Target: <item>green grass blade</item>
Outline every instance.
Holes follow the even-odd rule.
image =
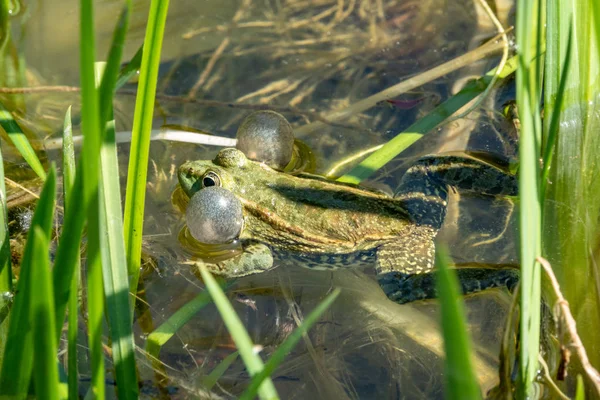
[[[207,391],[210,391],[227,370],[231,365],[239,356],[239,352],[236,351],[225,358],[217,367],[213,369],[209,375],[202,378],[202,384]]]
[[[113,36],[111,47],[108,55],[99,90],[99,100],[101,116],[101,122],[108,122],[113,109],[112,104],[115,87],[119,73],[122,55],[125,39],[129,24],[129,15],[131,8],[131,0],[126,0],[125,5],[117,23]]]
[[[209,292],[203,292],[187,303],[177,311],[149,335],[146,344],[146,350],[151,357],[157,359],[161,348],[165,343],[201,309],[212,302]]]
[[[520,50],[519,56],[519,66],[516,71],[517,85],[517,103],[521,126],[519,150],[520,167],[519,176],[519,191],[521,199],[520,226],[521,254],[521,309],[520,332],[521,336],[519,380],[518,389],[519,397],[530,397],[533,393],[533,384],[538,368],[539,339],[540,331],[540,308],[541,284],[540,267],[536,260],[541,254],[541,208],[539,159],[541,155],[541,123],[539,106],[541,99],[541,92],[539,79],[542,57],[538,57],[537,49],[541,48],[538,25],[539,15],[546,10],[542,0],[518,2],[517,7],[517,45]]]
[[[39,226],[34,226],[33,231],[34,243],[31,247],[33,252],[32,277],[36,277],[30,282],[31,296],[34,360],[33,374],[35,385],[35,390],[38,396],[49,400],[58,399],[58,382],[57,349],[53,334],[47,334],[55,331],[54,303],[50,270],[50,265],[48,257],[49,251],[49,239]]]
[[[35,210],[25,247],[21,263],[21,270],[14,304],[11,311],[9,323],[9,329],[0,376],[0,393],[5,396],[24,396],[28,390],[32,372],[33,362],[32,316],[31,311],[35,294],[32,289],[32,283],[37,277],[33,276],[35,259],[33,246],[35,245],[34,232],[37,226],[46,236],[50,238],[55,205],[56,176],[54,167],[52,166],[47,177]]]
[[[6,201],[7,198],[4,177],[4,168],[3,159],[0,146],[0,293],[12,292],[12,280],[11,261],[10,240],[8,226],[8,211]],[[4,303],[3,299],[0,303]]]
[[[134,343],[131,323],[132,319],[130,311],[128,276],[125,256],[118,163],[113,119],[107,126],[107,131],[101,153],[101,170],[102,178],[100,188],[101,199],[100,204],[100,221],[101,231],[106,233],[101,236],[102,264],[105,296],[112,343],[113,356],[116,372],[116,380],[119,391],[119,399],[136,399],[138,395],[138,387],[135,360]]]
[[[592,8],[591,12],[594,23],[593,24],[595,28],[596,49],[597,53],[596,58],[600,60],[600,2],[593,0],[589,0],[589,4]]]
[[[83,175],[83,206],[87,212],[87,231],[88,235],[87,248],[87,293],[89,344],[91,356],[92,390],[96,398],[103,399],[105,395],[105,381],[104,358],[102,346],[103,309],[104,303],[101,260],[100,255],[100,233],[98,183],[99,175],[99,154],[104,126],[101,120],[98,91],[96,87],[94,17],[92,0],[80,0],[80,56],[81,98],[82,104],[81,115],[83,124],[84,142],[81,158],[83,162],[82,174],[78,174],[74,188],[77,188],[77,182],[79,175]],[[67,292],[70,286],[73,273],[65,277],[58,277],[67,281]]]
[[[68,342],[68,397],[73,400],[78,398],[78,384],[79,380],[78,371],[77,349],[78,327],[78,303],[79,301],[80,263],[78,259],[71,282],[71,286],[69,295],[68,316],[68,330],[67,334]],[[74,185],[75,175],[76,175],[71,116],[71,107],[69,107],[65,115],[63,130],[63,185],[64,207],[66,212],[71,206],[71,199],[67,198]]]
[[[254,350],[254,346],[248,334],[238,316],[219,285],[203,264],[199,269],[206,287],[212,298],[231,336],[250,375],[253,376],[259,373],[264,367],[262,360]],[[258,391],[260,399],[277,399],[279,398],[271,379],[267,377],[261,385]]]
[[[87,211],[89,218],[97,220],[97,208],[91,205],[92,198],[98,194],[99,156],[103,133],[106,122],[100,112],[100,100],[96,84],[94,67],[95,63],[95,41],[93,27],[93,15],[92,0],[81,0],[80,49],[81,89],[82,107],[82,120],[86,122],[83,132],[85,138],[80,159],[77,170],[81,172],[76,177],[71,190],[71,196],[80,199],[80,206],[71,208],[65,215],[63,230],[57,251],[53,276],[55,296],[57,329],[61,327],[69,297],[72,277],[79,259],[79,246]],[[120,61],[120,50],[111,51],[116,46],[122,45],[122,33],[127,18],[120,19],[107,65],[109,77],[114,69],[113,65],[118,65]],[[109,106],[112,100],[112,89],[110,84],[115,78],[107,78],[104,88],[102,100]],[[99,260],[99,247],[93,243],[88,249],[88,261]],[[106,95],[107,89],[111,92],[110,96]],[[57,330],[57,339],[61,333]],[[104,118],[109,118],[105,113]]]
[[[135,294],[139,277],[141,253],[144,209],[150,139],[154,107],[154,102],[163,36],[169,2],[168,0],[152,0],[147,24],[134,117],[126,193],[124,223],[127,258],[130,280],[130,291]]]
[[[88,223],[87,274],[87,295],[88,329],[89,344],[91,356],[92,380],[92,390],[96,398],[101,399],[105,399],[105,366],[103,348],[104,297],[104,287],[101,254],[101,235],[100,230],[102,226],[100,222],[101,214],[99,195],[93,197],[90,206],[91,209],[96,210],[94,216],[91,215],[91,210],[88,214]]]
[[[57,249],[54,265],[52,272],[55,301],[56,335],[57,344],[58,343],[62,326],[64,321],[66,308],[70,297],[70,291],[75,270],[79,266],[81,237],[85,220],[86,209],[85,204],[80,204],[76,207],[68,207],[65,211],[64,221],[60,238]],[[83,185],[83,158],[79,160],[77,170],[80,171],[76,176],[68,198],[81,199],[81,203],[85,203]]]
[[[9,0],[0,0],[0,60],[4,60],[4,51],[9,39],[10,35],[9,15],[10,5]],[[4,82],[3,81],[3,76],[0,76],[0,83]]]
[[[463,304],[460,294],[458,280],[455,273],[448,268],[449,262],[446,250],[441,246],[436,249],[436,264],[437,272],[436,287],[438,292],[441,312],[441,322],[444,339],[445,357],[445,391],[447,399],[481,399],[482,397],[473,368],[471,360],[471,348],[470,341],[467,331],[467,323]]]
[[[240,400],[249,400],[254,399],[260,386],[265,379],[269,378],[274,371],[283,361],[286,355],[290,353],[303,336],[318,320],[321,316],[333,303],[340,293],[340,289],[336,288],[333,292],[328,295],[304,320],[301,325],[296,328],[277,349],[271,356],[261,371],[252,377],[252,381],[244,393],[240,396]]]
[[[0,103],[0,125],[6,133],[19,152],[37,175],[43,179],[46,179],[46,174],[42,165],[27,138],[20,127],[16,122],[10,112]]]
[[[65,198],[64,205],[67,209],[69,206],[70,199],[67,198],[69,192],[73,186],[75,181],[76,169],[74,149],[72,129],[71,112],[71,106],[69,106],[65,114],[63,126],[63,140],[62,144],[63,158],[63,194]]]
[[[577,384],[576,389],[575,400],[585,400],[585,389],[583,379],[581,375],[577,375]]]
[[[600,31],[596,25],[599,18],[597,1],[587,1],[567,2],[555,0],[548,0],[546,73],[544,106],[549,112],[560,113],[555,147],[548,180],[545,188],[543,248],[576,320],[579,334],[589,356],[591,364],[598,368],[600,364],[600,343],[597,336],[600,325],[600,259],[597,251],[600,234],[600,179],[600,127],[600,96]],[[560,90],[561,75],[565,62],[570,63],[560,111],[556,105]],[[574,365],[569,384],[575,386],[574,378],[578,373],[587,376],[580,367]],[[566,56],[571,30],[573,48],[567,61]]]
[[[10,240],[8,226],[8,222],[6,198],[6,192],[4,180],[4,176],[3,159],[0,144],[0,297],[0,365],[2,365],[2,360],[8,332],[8,321],[7,317],[13,300],[7,294],[12,294],[12,281],[11,258]]]
[[[138,49],[132,59],[124,66],[120,72],[115,86],[115,90],[117,90],[126,84],[133,76],[137,75],[140,70],[143,52],[143,45],[138,48]]]
[[[403,132],[393,138],[380,149],[375,152],[368,157],[346,174],[338,179],[338,181],[347,183],[358,184],[363,180],[370,176],[423,136],[423,135],[432,130],[465,105],[479,95],[483,93],[496,74],[496,69],[493,69],[481,78],[468,84],[458,93],[438,106],[429,114],[409,127]],[[515,71],[516,67],[516,57],[509,59],[500,73],[499,78],[501,79],[506,77]]]
[[[545,135],[545,141],[543,161],[542,163],[543,169],[541,182],[542,186],[541,191],[543,195],[545,186],[549,176],[552,158],[554,151],[559,124],[561,112],[566,86],[571,58],[572,42],[572,30],[569,28],[569,33],[567,47],[562,69],[560,76],[560,81],[553,109],[548,107],[546,111],[548,113],[545,117],[550,119],[550,123]]]

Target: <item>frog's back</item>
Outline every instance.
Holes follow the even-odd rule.
[[[350,249],[358,247],[369,248],[371,243],[391,239],[408,232],[412,229],[410,221],[401,201],[382,194],[329,181],[302,176],[294,176],[278,173],[270,173],[257,171],[256,177],[250,188],[240,195],[247,215],[254,220],[248,226],[253,237],[267,236],[266,240],[283,242],[289,247],[293,247],[294,241],[312,243],[315,248],[323,247],[322,251]]]

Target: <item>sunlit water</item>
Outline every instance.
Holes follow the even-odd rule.
[[[315,115],[344,107],[465,52],[495,34],[488,20],[468,1],[451,2],[399,0],[391,1],[343,1],[325,0],[252,3],[230,0],[223,2],[172,2],[164,48],[155,125],[176,124],[232,137],[241,119],[257,106],[278,109],[297,127],[315,119]],[[272,377],[282,398],[349,399],[443,398],[443,344],[438,324],[438,303],[431,301],[400,306],[388,300],[375,282],[373,269],[328,272],[310,271],[298,265],[286,265],[264,274],[240,279],[229,290],[234,306],[265,358],[334,286],[342,288],[342,295]],[[190,258],[177,239],[184,224],[184,215],[170,198],[177,185],[176,169],[184,160],[213,158],[219,149],[158,141],[152,144],[144,232],[143,300],[135,335],[141,349],[147,334],[204,289],[189,265]],[[324,173],[347,155],[387,141],[459,89],[462,81],[495,65],[492,59],[433,82],[339,123],[301,137],[316,156],[316,173]],[[456,264],[516,265],[517,259],[514,243],[515,221],[512,202],[455,195],[438,241],[447,243]],[[508,159],[515,155],[512,127],[497,112],[512,92],[505,87],[466,117],[444,125],[381,170],[369,184],[393,192],[408,164],[422,154],[465,149],[489,152]],[[168,378],[161,394],[181,398],[194,398],[203,392],[202,377],[236,349],[213,306],[207,306],[163,347],[160,357]],[[27,24],[31,26],[22,44],[34,84],[77,85],[77,9],[74,1],[31,4]],[[493,290],[466,298],[470,332],[476,352],[476,372],[484,392],[497,384],[498,356],[511,297],[502,290]],[[73,104],[77,130],[77,95],[53,92],[25,97],[24,117],[41,137],[59,135],[66,106]],[[241,361],[235,361],[213,390],[216,397],[230,398],[240,394],[249,380]],[[114,1],[98,2],[100,54],[104,54],[121,3]],[[134,95],[124,92],[117,95],[115,114],[119,131],[131,129]],[[140,45],[147,8],[137,2],[126,52],[129,58]],[[149,361],[138,352],[145,395],[158,396],[160,386]],[[125,183],[128,145],[120,145],[121,173]],[[20,160],[8,152],[9,174],[16,175]],[[511,4],[498,11],[506,26]],[[59,161],[58,152],[48,152],[47,159]],[[55,20],[61,20],[62,29],[55,29]]]

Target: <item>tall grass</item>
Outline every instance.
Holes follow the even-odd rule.
[[[600,344],[597,333],[600,328],[600,256],[598,252],[600,233],[599,217],[600,207],[600,116],[600,7],[595,0],[568,2],[548,0],[546,70],[544,103],[546,112],[544,140],[556,134],[556,144],[552,158],[545,191],[543,248],[546,256],[551,263],[576,320],[579,334],[586,348],[591,362],[596,368],[600,368]],[[562,103],[558,101],[561,90],[561,72],[565,64],[569,65]],[[554,129],[549,122],[554,119],[558,120]]]
[[[0,364],[1,366],[5,347],[8,329],[8,321],[7,317],[11,302],[10,295],[13,291],[12,278],[10,239],[8,228],[8,220],[6,198],[6,190],[4,180],[4,170],[1,145],[0,147],[0,293],[2,293],[0,300]]]
[[[10,313],[9,327],[0,375],[0,394],[7,396],[23,396],[27,393],[34,364],[34,359],[40,365],[36,365],[36,375],[40,376],[45,369],[56,368],[56,363],[52,362],[51,367],[44,353],[34,355],[34,336],[37,341],[39,336],[49,336],[53,340],[52,333],[47,331],[48,325],[33,325],[34,314],[44,307],[45,302],[52,303],[52,296],[47,293],[45,298],[39,299],[42,294],[35,291],[34,282],[38,279],[35,274],[40,266],[47,268],[48,262],[48,252],[42,252],[47,245],[38,241],[46,241],[51,237],[55,203],[56,174],[52,168],[47,178],[39,198],[27,239],[25,248],[21,262],[21,270],[16,292],[22,295],[16,296],[15,301]],[[35,331],[34,328],[42,328],[44,331]],[[47,305],[52,309],[52,304]]]
[[[519,112],[521,127],[519,149],[520,168],[519,173],[521,255],[521,305],[520,332],[521,336],[520,355],[520,384],[518,385],[520,396],[531,396],[533,392],[532,385],[537,373],[540,329],[541,283],[541,273],[539,264],[536,260],[541,254],[541,207],[539,158],[541,154],[541,123],[540,106],[542,82],[543,60],[541,56],[542,40],[542,28],[544,24],[545,0],[539,1],[520,1],[517,5],[517,24],[516,28],[518,53],[518,67],[516,72],[517,86],[517,105]]]
[[[169,2],[168,0],[151,0],[142,58],[139,83],[134,116],[130,157],[125,204],[125,214],[124,218],[127,261],[130,280],[130,289],[134,294],[137,289],[139,274],[142,240],[143,223],[150,137],[152,126],[154,105],[162,44]]]
[[[466,320],[463,302],[461,298],[458,280],[455,273],[448,268],[449,260],[446,249],[442,247],[436,250],[436,260],[437,276],[436,285],[439,296],[441,312],[441,323],[444,340],[444,347],[446,355],[445,364],[445,376],[446,380],[445,391],[448,399],[456,399],[473,400],[482,398],[481,391],[478,385],[470,356],[472,349],[466,327]]]
[[[564,2],[555,0],[541,1],[518,3],[517,42],[521,59],[517,76],[517,99],[522,128],[521,133],[520,166],[522,277],[521,326],[521,393],[529,395],[533,393],[532,384],[537,372],[539,343],[540,269],[535,260],[535,256],[542,254],[549,259],[577,321],[578,332],[585,346],[592,365],[600,366],[600,345],[596,333],[600,327],[600,271],[598,264],[600,189],[600,140],[598,134],[600,123],[598,102],[600,91],[600,55],[599,6],[593,1]],[[540,114],[542,78],[544,83],[544,122],[542,128]],[[539,167],[539,159],[543,159],[543,168]],[[547,49],[543,58],[544,41]]]
[[[79,378],[78,369],[77,344],[78,332],[79,295],[80,283],[80,263],[78,259],[75,266],[69,294],[68,315],[68,331],[67,335],[68,339],[68,364],[67,368],[68,380],[68,394],[70,398],[77,398],[78,394],[78,382]],[[63,152],[63,205],[65,209],[76,206],[71,198],[68,197],[74,183],[76,171],[75,155],[73,143],[71,113],[71,106],[66,111],[63,127],[63,144],[62,148]]]

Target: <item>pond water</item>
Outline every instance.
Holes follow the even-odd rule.
[[[341,121],[311,130],[301,127],[473,49],[497,34],[481,7],[471,1],[407,0],[294,0],[255,2],[248,0],[207,1],[203,2],[172,2],[169,11],[154,126],[178,125],[232,138],[242,118],[255,109],[274,109],[284,114],[297,130],[297,135],[315,154],[315,173],[324,174],[348,156],[388,141],[462,87],[468,81],[495,66],[498,56],[474,63]],[[400,306],[388,300],[375,281],[373,268],[330,272],[312,271],[295,264],[283,266],[265,274],[239,279],[228,290],[234,306],[255,342],[267,356],[334,286],[343,289],[340,298],[272,376],[282,398],[347,399],[443,398],[443,344],[438,323],[438,305],[435,300]],[[151,148],[144,232],[144,270],[136,328],[137,343],[142,350],[146,335],[203,290],[177,237],[185,222],[183,213],[173,204],[172,195],[177,186],[176,167],[188,159],[212,159],[220,148],[154,141]],[[203,389],[203,377],[236,349],[213,306],[207,306],[162,347],[160,372],[138,351],[144,396],[171,398],[233,398],[241,393],[249,380],[241,360],[235,361],[209,395]],[[437,128],[377,173],[367,184],[393,193],[406,167],[421,155],[464,150],[485,152],[509,160],[515,156],[514,130],[499,110],[513,96],[513,89],[505,84],[468,114]],[[26,85],[78,85],[77,1],[42,1],[28,5],[14,20],[24,22],[16,38],[26,62]],[[514,206],[512,201],[454,195],[438,241],[447,245],[456,264],[517,265]],[[511,298],[505,290],[495,289],[465,298],[470,332],[476,352],[476,372],[484,392],[498,384],[499,352]],[[22,104],[21,121],[41,138],[59,136],[65,109],[72,104],[75,126],[78,130],[78,94],[50,89],[46,92],[19,96],[0,95],[2,102]],[[98,1],[99,58],[104,54],[121,5],[118,1]],[[115,116],[118,131],[131,130],[135,84],[131,83],[115,97]],[[148,3],[139,1],[136,5],[124,58],[129,59],[141,43]],[[4,147],[8,176],[35,188],[17,155]],[[498,2],[496,11],[504,27],[512,24],[512,1]],[[119,145],[123,189],[127,173],[128,145]],[[47,151],[47,160],[60,161],[59,152]],[[340,169],[338,175],[348,170],[351,164]]]

